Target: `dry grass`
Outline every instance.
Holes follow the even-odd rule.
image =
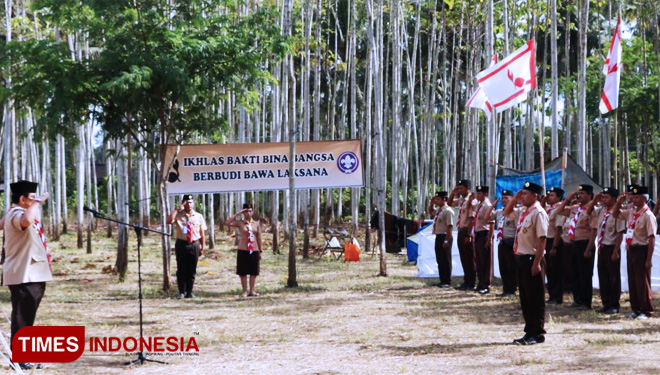
[[[161,292],[160,251],[157,237],[148,237],[143,248],[145,336],[196,336],[201,355],[194,357],[153,357],[168,361],[166,365],[153,363],[128,367],[121,364],[135,356],[96,356],[86,352],[78,361],[68,364],[47,364],[42,374],[181,374],[185,373],[240,374],[545,374],[641,374],[658,372],[660,319],[629,321],[621,315],[606,317],[590,312],[576,312],[566,305],[548,307],[547,343],[531,347],[518,347],[510,344],[512,339],[522,335],[523,324],[517,298],[498,298],[498,287],[488,296],[432,287],[436,280],[415,279],[416,267],[406,264],[402,256],[388,255],[389,277],[378,277],[378,258],[367,255],[358,263],[347,264],[329,259],[297,260],[299,289],[286,289],[287,255],[264,254],[257,298],[241,298],[230,237],[222,237],[212,257],[203,258],[199,266],[194,300],[178,300]],[[87,336],[138,336],[137,274],[136,251],[132,248],[129,281],[118,283],[115,276],[101,271],[114,263],[115,243],[98,235],[94,242],[94,255],[75,248],[75,237],[70,234],[54,245],[56,281],[49,283],[37,319],[37,325],[85,325]],[[10,313],[8,288],[0,288],[0,298],[5,312]],[[629,312],[629,305],[624,302],[623,314]],[[6,321],[1,328],[9,331]]]

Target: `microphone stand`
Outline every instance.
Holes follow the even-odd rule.
[[[139,346],[143,339],[143,304],[141,265],[141,254],[142,232],[145,231],[161,234],[163,236],[171,236],[171,234],[134,224],[119,221],[119,220],[106,216],[95,210],[84,207],[85,211],[92,213],[95,218],[101,219],[129,227],[133,228],[135,231],[137,236],[138,268],[138,279],[139,291],[138,295],[139,305],[139,319],[140,341]],[[124,363],[125,365],[144,364],[145,361],[166,364],[166,362],[147,358],[143,351],[139,349],[136,359]]]

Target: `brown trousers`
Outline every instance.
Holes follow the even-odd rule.
[[[550,300],[554,300],[558,303],[562,303],[563,301],[564,278],[565,278],[564,254],[563,241],[559,241],[555,255],[551,257],[550,252],[552,248],[553,239],[547,239],[546,244],[546,252],[545,256],[546,266],[547,288]]]
[[[36,316],[37,311],[44,294],[46,286],[46,282],[34,282],[7,286],[11,294],[12,311],[11,314],[11,340],[21,328],[28,326],[33,326]]]
[[[438,265],[439,277],[441,284],[451,284],[452,261],[451,256],[451,252],[452,244],[453,240],[448,242],[448,247],[446,250],[442,247],[446,238],[446,234],[436,234],[435,243],[435,249],[436,261]]]
[[[503,287],[503,293],[515,293],[518,285],[517,279],[516,264],[515,256],[513,250],[515,238],[511,238],[509,239],[502,239],[499,244],[498,249],[498,256],[499,266]]]
[[[604,307],[620,309],[621,283],[621,277],[620,270],[621,260],[612,261],[612,254],[616,246],[612,245],[606,245],[602,244],[600,248],[597,267],[598,271],[600,290],[601,299]]]
[[[460,228],[457,237],[459,253],[462,266],[464,273],[464,285],[471,288],[475,286],[476,270],[474,247],[472,243],[465,243],[470,234],[470,228]]]
[[[541,261],[541,273],[532,276],[531,271],[534,259],[534,255],[516,255],[517,271],[519,286],[520,301],[525,324],[524,332],[534,336],[543,334],[546,332],[544,328],[545,320],[545,297],[544,274],[545,263],[543,259]]]
[[[490,289],[492,283],[493,265],[493,257],[492,246],[487,246],[489,231],[479,231],[475,233],[474,250],[475,255],[476,271],[478,278],[478,283],[477,290]]]
[[[631,307],[633,312],[642,313],[652,317],[654,311],[651,300],[650,269],[645,266],[647,258],[648,246],[629,246],[627,253],[627,266],[629,289]]]

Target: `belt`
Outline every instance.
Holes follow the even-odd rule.
[[[648,250],[648,244],[644,245],[643,244],[641,245],[630,245],[628,246],[628,250]]]
[[[536,255],[522,254],[516,254],[516,255],[519,259],[530,260],[534,260],[535,256]]]

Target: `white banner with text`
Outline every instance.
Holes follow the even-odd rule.
[[[242,144],[181,145],[168,176],[168,194],[203,193],[210,193],[240,191],[277,190],[289,189],[289,162],[290,158],[289,143],[251,143]],[[296,146],[294,175],[296,189],[307,189],[364,186],[361,145],[360,140],[343,140],[341,141],[323,141],[297,142]],[[172,160],[177,150],[176,144],[167,147],[165,160]]]

